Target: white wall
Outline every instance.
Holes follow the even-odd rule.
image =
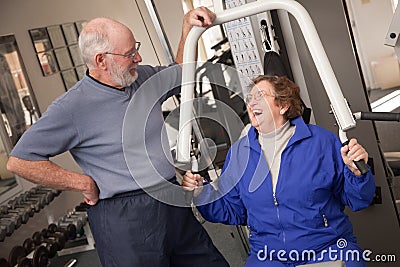
[[[361,58],[365,78],[367,86],[371,89],[382,88],[399,85],[400,83],[399,67],[395,57],[394,47],[384,46],[384,41],[390,24],[393,17],[393,13],[392,0],[346,0],[352,20],[352,26],[356,40],[358,52]]]
[[[160,20],[160,22],[163,26],[165,33],[167,36],[170,44],[173,51],[172,50],[174,57],[176,54],[176,49],[178,46],[180,38],[180,34],[182,25],[182,19],[184,15],[183,10],[182,4],[180,0],[154,0],[153,2],[157,9]]]
[[[33,1],[17,0],[2,0],[0,6],[0,35],[14,34],[26,69],[28,77],[39,106],[40,112],[44,112],[53,100],[65,92],[63,81],[59,73],[44,77],[35,54],[28,30],[51,25],[86,20],[101,16],[113,18],[124,23],[133,30],[136,39],[142,42],[140,52],[143,59],[142,64],[149,64],[154,65],[163,64],[167,62],[161,46],[143,0],[87,0],[83,1],[77,0],[62,1],[40,0]],[[167,31],[170,37],[172,49],[176,51],[179,38],[181,34],[181,23],[183,15],[182,8],[178,6],[179,0],[169,0],[162,3],[162,11],[169,10],[175,11],[162,16],[168,22]],[[58,164],[68,169],[79,171],[79,167],[74,162],[68,152],[53,159]],[[30,187],[29,183],[23,187]],[[174,9],[168,9],[173,5]]]
[[[77,0],[61,1],[56,2],[49,0],[26,1],[22,0],[2,0],[0,12],[0,35],[9,34],[15,34],[16,38],[28,75],[39,105],[40,111],[44,112],[47,107],[54,99],[65,91],[60,74],[44,77],[41,72],[28,31],[29,29],[82,20],[89,20],[95,17],[102,16],[110,17],[118,20],[126,24],[132,29],[137,40],[142,41],[141,53],[144,64],[159,64],[156,52],[150,42],[150,36],[155,35],[154,31],[149,24],[148,32],[142,20],[141,15],[134,0],[115,0],[111,1],[103,0],[89,0],[81,1]],[[180,34],[179,30],[176,34]]]

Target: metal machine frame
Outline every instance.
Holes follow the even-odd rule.
[[[260,1],[250,3],[234,8],[217,13],[213,25],[217,25],[248,16],[257,14],[268,10],[281,9],[287,11],[298,21],[312,57],[331,103],[332,109],[340,128],[340,136],[342,140],[346,139],[344,132],[356,126],[354,118],[346,100],[343,95],[315,27],[313,22],[310,16],[304,7],[294,0],[258,0]],[[194,96],[193,90],[195,69],[195,58],[197,43],[201,35],[206,29],[201,27],[194,27],[190,32],[187,38],[184,49],[182,77],[182,94],[181,103],[186,103],[182,107],[180,111],[179,132],[177,148],[177,162],[190,162],[190,147],[191,143],[190,139],[192,127],[192,123],[193,115],[191,111],[193,107],[192,100]]]

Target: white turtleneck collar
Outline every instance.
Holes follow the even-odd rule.
[[[276,185],[278,180],[281,159],[281,155],[284,149],[288,143],[290,139],[294,133],[296,127],[290,124],[290,121],[288,121],[279,128],[269,133],[264,134],[259,132],[258,142],[259,141],[262,150],[267,162],[272,179],[273,192],[275,192]]]

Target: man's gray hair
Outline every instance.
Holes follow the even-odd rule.
[[[83,60],[89,69],[95,68],[94,55],[99,52],[109,52],[113,50],[112,44],[110,42],[107,33],[102,29],[92,29],[94,28],[86,29],[84,28],[81,33],[79,37],[79,46]]]

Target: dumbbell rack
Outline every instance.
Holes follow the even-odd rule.
[[[89,224],[84,221],[82,227],[84,236],[80,236],[69,242],[64,249],[57,252],[58,256],[62,256],[76,253],[95,249],[94,240]],[[66,226],[70,222],[69,220],[74,214],[77,215],[87,216],[85,209],[82,205],[83,203],[79,204],[81,205],[76,206],[73,211],[68,211],[66,215],[59,219],[58,225],[62,225],[63,220]]]
[[[3,241],[0,242],[0,258],[9,259],[10,253],[13,248],[23,245],[24,241],[32,237],[33,233],[46,228],[53,223],[58,225],[61,220],[60,218],[64,218],[67,216],[77,216],[76,214],[72,215],[71,210],[72,207],[78,207],[82,200],[82,195],[74,192],[62,192],[59,196],[54,198],[51,202],[44,206],[42,206],[40,210],[36,211],[32,217],[27,221],[14,230],[12,234],[6,236]],[[88,222],[82,225],[84,234],[71,241],[66,242],[65,248],[57,252],[58,256],[70,254],[94,249],[94,242]],[[10,203],[2,203],[0,206],[8,205]],[[28,204],[28,196],[24,196]],[[36,205],[32,205],[33,208]]]

